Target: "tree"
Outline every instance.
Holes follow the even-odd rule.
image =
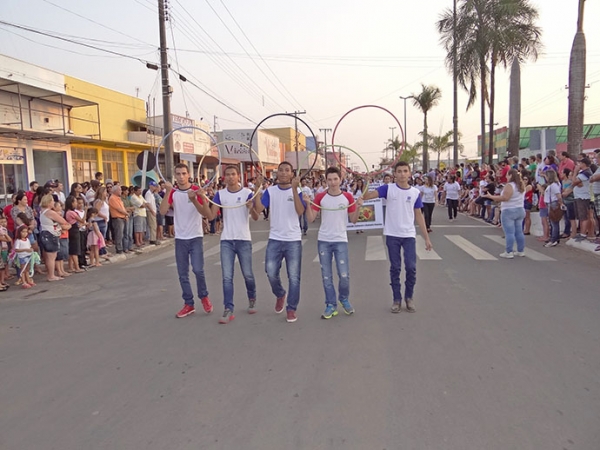
[[[428,149],[427,126],[427,113],[435,106],[437,106],[441,98],[441,91],[438,87],[431,85],[427,86],[421,83],[422,91],[418,94],[412,94],[414,106],[420,109],[424,116],[423,143],[423,171],[425,172],[429,170],[428,159]]]
[[[422,141],[416,143],[413,145],[407,144],[401,155],[399,160],[412,164],[412,171],[414,172],[416,163],[419,162],[418,154],[419,150],[422,146]]]
[[[458,82],[469,94],[468,109],[472,106],[477,96],[477,82],[480,86],[482,148],[485,142],[485,113],[486,101],[489,105],[489,139],[488,162],[492,162],[494,145],[493,133],[494,128],[495,80],[497,65],[507,68],[508,63],[521,62],[527,59],[536,59],[541,48],[541,29],[535,25],[538,15],[537,10],[526,0],[463,0],[457,12],[456,29],[457,40],[454,39],[454,19],[452,10],[446,8],[437,24],[442,44],[447,51],[446,63],[449,68],[454,66],[454,45],[456,45],[456,55],[458,71]],[[520,118],[520,102],[516,102],[513,96],[512,102],[513,108],[518,109]],[[519,90],[515,90],[513,95],[517,95]]]
[[[574,159],[582,150],[584,115],[585,82],[586,74],[586,42],[583,30],[584,8],[584,4],[585,0],[579,0],[579,8],[577,30],[573,43],[570,57],[569,76],[569,93],[567,150],[570,156]]]

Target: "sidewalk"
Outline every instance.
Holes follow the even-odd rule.
[[[157,241],[156,245],[152,244],[148,244],[143,247],[134,250],[127,254],[123,253],[119,254],[114,253],[114,245],[110,247],[113,252],[109,258],[103,262],[112,264],[121,262],[130,259],[135,258],[144,254],[153,252],[162,248],[174,245],[175,238],[168,238],[162,241]]]

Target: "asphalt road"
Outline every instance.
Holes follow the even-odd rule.
[[[236,270],[236,320],[226,325],[217,324],[222,308],[218,247],[218,236],[205,237],[206,273],[215,312],[209,315],[199,312],[180,321],[173,316],[182,305],[172,247],[52,284],[40,282],[37,288],[25,291],[14,287],[0,297],[0,450],[185,449],[370,449],[600,450],[600,303],[597,284],[600,258],[562,246],[546,249],[528,237],[529,257],[506,261],[497,257],[502,249],[501,230],[461,216],[450,224],[439,209],[434,216],[433,254],[420,254],[415,302],[417,314],[392,314],[387,262],[379,230],[350,235],[351,298],[357,314],[322,321],[323,295],[316,246],[316,223],[305,240],[299,321],[291,325],[274,312],[274,299],[263,271],[267,222],[253,223],[259,314],[248,316],[241,274]]]

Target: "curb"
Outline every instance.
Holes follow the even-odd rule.
[[[584,241],[578,242],[573,239],[569,239],[565,244],[570,247],[571,247],[591,253],[597,256],[600,256],[600,251],[596,251],[597,248],[600,248],[600,245],[592,243],[588,241]]]
[[[114,264],[118,263],[144,255],[144,254],[153,252],[163,248],[169,247],[175,244],[174,243],[175,239],[167,239],[162,241],[158,241],[156,245],[148,245],[141,248],[133,251],[128,254],[114,254],[104,261],[105,262],[110,264]]]

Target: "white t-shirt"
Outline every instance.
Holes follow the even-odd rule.
[[[278,185],[267,188],[263,195],[261,201],[266,208],[270,208],[270,230],[269,239],[284,241],[301,241],[301,231],[293,197],[292,188],[283,189]],[[300,198],[302,204],[306,207],[301,197]]]
[[[253,197],[253,191],[248,188],[242,188],[236,191],[232,192],[226,188],[218,191],[213,199],[213,202],[226,207],[231,206],[244,205],[233,208],[223,208],[223,228],[221,236],[221,240],[234,240],[251,241],[251,235],[249,225],[250,214],[248,208],[245,206],[247,201]]]
[[[148,189],[144,197],[145,202],[148,204],[149,209],[153,211],[155,214],[157,211],[156,206],[156,202],[154,194],[150,189]]]
[[[146,210],[147,209],[143,206],[145,201],[143,197],[140,195],[132,194],[130,198],[131,202],[135,209],[134,210],[134,217],[147,217]]]
[[[444,189],[446,192],[446,199],[458,200],[459,198],[460,186],[458,182],[450,183],[447,182],[444,187]]]
[[[356,209],[355,201],[352,195],[346,192],[342,192],[338,195],[334,196],[324,192],[316,196],[312,208],[317,211],[320,210],[319,206],[327,209],[321,209],[321,225],[318,234],[318,241],[331,242],[348,242],[347,233],[348,213],[353,213]],[[334,211],[331,209],[338,209]]]
[[[573,193],[576,199],[591,199],[589,187],[590,183],[589,181],[589,177],[581,171],[576,177],[581,180],[582,184],[573,188]]]
[[[488,181],[482,180],[479,185],[479,195],[481,196],[485,194],[485,187],[490,183],[486,182]]]
[[[430,187],[423,185],[420,190],[422,193],[422,202],[425,203],[435,203],[436,201],[436,194],[438,190],[436,185],[433,185]]]
[[[169,194],[168,202],[173,208],[174,226],[176,239],[184,240],[188,240],[203,236],[202,216],[198,211],[188,196],[188,190],[173,189]],[[198,195],[197,197],[200,204],[204,204],[202,198]],[[196,192],[199,188],[193,185],[190,189]]]
[[[600,180],[598,181],[592,182],[592,191],[596,198],[599,194],[600,196]],[[600,167],[595,171],[594,175],[600,175]]]
[[[419,190],[414,187],[405,188],[400,188],[396,183],[393,184],[380,186],[377,190],[380,198],[387,198],[386,217],[383,234],[387,236],[416,238],[416,229],[414,223],[414,209],[424,207],[419,194]]]
[[[560,196],[561,192],[561,188],[559,184],[558,183],[554,183],[550,185],[549,185],[544,192],[544,200],[547,205],[551,203],[552,202],[558,202],[558,198],[556,197]]]
[[[31,249],[32,247],[30,242],[29,239],[16,239],[14,243],[14,247],[16,254],[19,258],[24,258],[30,256],[31,256],[31,252],[23,252],[18,250],[25,249]]]

